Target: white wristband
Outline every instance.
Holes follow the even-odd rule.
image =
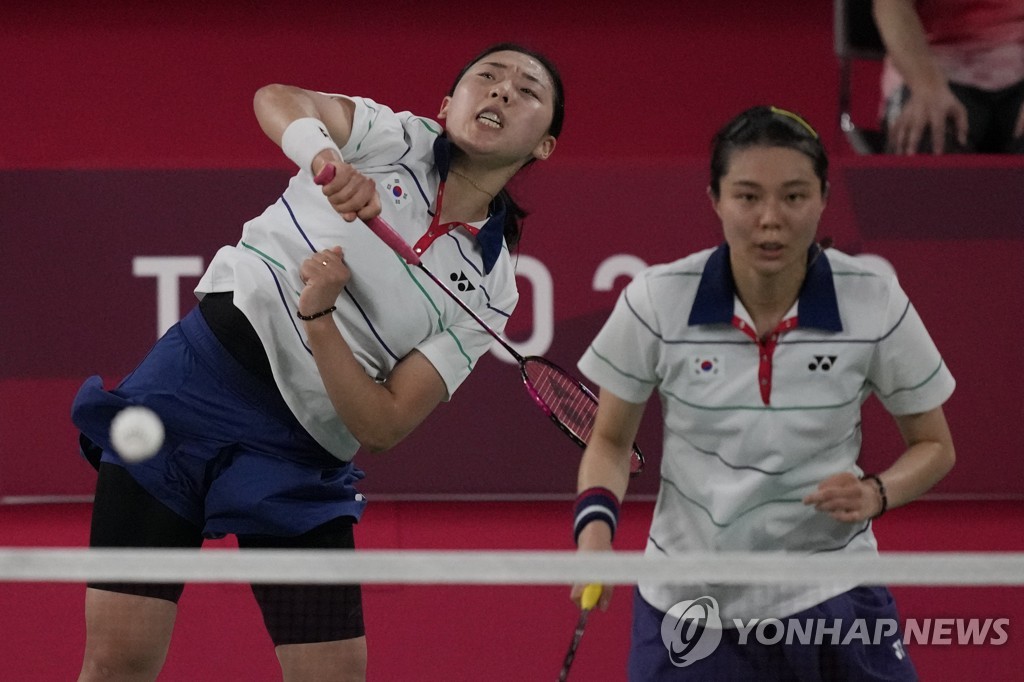
[[[317,154],[326,149],[333,149],[341,156],[340,149],[331,137],[325,126],[320,120],[310,117],[298,118],[288,125],[282,136],[281,147],[285,155],[297,165],[300,169],[312,172],[312,160]]]

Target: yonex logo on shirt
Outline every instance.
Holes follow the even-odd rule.
[[[834,365],[837,359],[837,355],[815,355],[813,361],[808,366],[809,371],[815,371],[819,370],[828,372]]]
[[[460,272],[458,273],[451,273],[450,278],[452,281],[457,283],[457,287],[459,291],[473,291],[477,288],[469,281],[464,272]]]

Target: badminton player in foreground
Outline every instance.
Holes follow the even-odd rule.
[[[450,399],[493,339],[452,300],[415,273],[362,222],[380,215],[397,228],[434,272],[461,273],[468,283],[462,299],[499,332],[519,299],[509,250],[517,243],[522,213],[504,187],[523,166],[553,154],[564,116],[562,80],[544,56],[504,43],[471,60],[440,104],[439,123],[363,99],[273,85],[257,91],[254,106],[261,128],[299,168],[279,199],[245,226],[238,244],[220,249],[196,289],[201,304],[158,342],[139,367],[114,390],[104,391],[97,376],[88,380],[77,395],[72,414],[99,469],[91,539],[92,546],[200,547],[204,538],[236,534],[241,548],[353,548],[353,527],[366,504],[354,486],[363,475],[351,462],[357,450],[384,451],[402,440],[442,401]],[[366,647],[359,585],[299,586],[254,585],[253,589],[286,680],[364,680]],[[87,641],[81,679],[155,679],[164,662],[183,585],[93,585],[86,590]],[[109,445],[108,432],[113,414],[130,403],[151,407],[165,423],[165,442],[155,457],[139,463],[124,462]]]
[[[871,522],[889,509],[911,502],[942,479],[954,464],[954,448],[941,406],[954,390],[953,378],[895,276],[879,274],[847,254],[819,248],[815,238],[828,193],[826,153],[814,129],[796,114],[773,107],[755,107],[740,114],[721,129],[712,142],[709,196],[722,225],[724,244],[642,272],[626,287],[610,317],[580,361],[580,370],[601,388],[595,429],[579,468],[580,500],[575,527],[580,551],[610,551],[628,475],[630,449],[647,400],[656,390],[662,403],[664,426],[661,484],[646,549],[648,555],[681,557],[692,551],[877,552]],[[887,588],[846,584],[795,586],[640,583],[634,595],[629,680],[911,680],[917,677],[896,632],[869,643],[839,644],[858,620],[899,619]],[[893,417],[907,445],[884,471],[864,472],[859,466],[862,403],[873,393]],[[809,624],[841,620],[842,633],[817,638],[818,644],[761,644],[753,635],[741,644],[734,621],[770,618]],[[679,616],[691,600],[690,615],[718,615],[723,629],[707,633],[699,621]],[[610,596],[607,586],[600,603],[606,607]]]

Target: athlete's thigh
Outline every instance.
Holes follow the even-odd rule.
[[[86,642],[79,682],[89,682],[114,679],[133,680],[155,680],[163,666],[169,646],[177,609],[176,604],[169,600],[92,588],[86,590]]]
[[[365,635],[360,586],[356,584],[253,584],[252,589],[261,610],[267,630],[276,646],[323,643],[361,638]],[[287,537],[240,535],[237,540],[241,549],[354,549],[354,542],[351,517],[339,517],[299,536]]]
[[[89,640],[96,642],[104,640],[120,647],[131,648],[169,642],[178,607],[172,602],[162,599],[92,588],[87,588],[85,613]]]
[[[110,463],[101,463],[99,470],[91,524],[90,546],[100,548],[199,548],[203,541],[201,530],[168,508],[139,485],[124,468]],[[89,587],[99,590],[154,597],[176,603],[183,589],[183,584],[117,583],[105,583],[91,582]]]
[[[276,647],[276,653],[280,662],[285,682],[304,680],[335,680],[341,682],[361,682],[366,679],[367,651],[365,636],[350,639],[327,642],[283,645]]]

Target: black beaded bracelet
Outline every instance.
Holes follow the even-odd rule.
[[[298,310],[295,315],[300,319],[304,321],[310,321],[332,313],[337,309],[336,305],[332,305],[332,306],[326,309],[316,313],[307,316],[302,314]]]
[[[888,503],[886,489],[884,484],[878,475],[874,474],[866,474],[861,477],[861,480],[871,480],[876,484],[881,500],[881,508],[878,513],[871,517],[872,520],[876,519],[882,516],[887,510]]]

